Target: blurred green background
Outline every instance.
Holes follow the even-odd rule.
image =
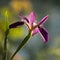
[[[27,43],[18,53],[15,57],[14,60],[60,60],[60,0],[0,0],[0,60],[2,60],[3,52],[3,45],[5,30],[5,18],[4,14],[7,9],[8,13],[8,20],[10,25],[11,23],[22,20],[18,17],[18,14],[20,14],[28,16],[31,11],[34,11],[36,14],[36,20],[38,21],[44,17],[45,15],[49,15],[49,19],[47,21],[44,25],[44,27],[48,30],[49,34],[49,41],[45,44],[44,44],[42,39],[40,35],[38,34],[37,34],[31,38],[30,39]],[[18,46],[24,38],[28,33],[28,30],[27,32],[26,26],[20,26],[22,27],[18,27],[10,30],[8,37],[8,58],[10,58],[10,57],[14,52],[17,48]]]

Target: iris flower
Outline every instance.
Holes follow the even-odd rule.
[[[49,40],[48,39],[49,36],[47,31],[43,26],[43,25],[48,19],[48,15],[47,15],[44,17],[37,23],[36,23],[35,19],[36,21],[36,17],[34,12],[32,12],[30,13],[28,18],[25,16],[19,15],[19,17],[23,19],[23,22],[17,22],[11,25],[10,24],[10,28],[14,28],[20,25],[23,25],[25,23],[27,26],[29,31],[31,31],[31,35],[33,36],[38,33],[40,34],[43,39],[43,40],[45,43]]]
[[[32,36],[33,36],[38,33],[40,34],[43,39],[44,42],[47,42],[48,40],[48,33],[46,29],[42,26],[48,19],[48,15],[46,16],[37,23],[36,23],[35,19],[36,21],[36,17],[34,13],[35,12],[31,12],[29,15],[29,18],[25,17],[26,16],[19,15],[20,18],[25,19],[23,21],[25,22],[28,27],[28,30],[33,32],[31,32]]]
[[[33,13],[35,12],[31,12],[29,15],[29,18],[28,18],[24,16],[20,15],[18,16],[24,20],[22,21],[21,21],[14,23],[9,26],[10,30],[12,28],[16,28],[16,27],[24,24],[25,23],[27,25],[29,33],[28,34],[21,43],[18,47],[14,54],[12,55],[11,60],[13,59],[13,58],[20,49],[25,45],[28,40],[29,40],[30,36],[33,36],[38,33],[42,36],[44,42],[45,44],[48,40],[48,33],[46,29],[42,26],[47,20],[48,19],[48,15],[46,16],[37,23],[35,22],[36,18],[35,14]]]

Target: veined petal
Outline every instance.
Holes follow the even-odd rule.
[[[35,28],[32,32],[32,36],[33,36],[38,33],[38,28]]]
[[[39,32],[43,39],[45,43],[48,41],[48,33],[46,29],[42,27],[38,26]]]
[[[29,21],[27,17],[20,15],[18,16],[21,18],[25,20],[23,21],[27,21],[25,22],[29,23]]]
[[[33,25],[33,21],[34,22],[36,18],[34,12],[31,12],[29,16],[29,21],[31,25]]]
[[[42,19],[40,21],[38,24],[39,25],[44,24],[48,19],[48,15],[46,16]]]
[[[12,28],[17,28],[15,27],[20,26],[24,24],[24,22],[16,22],[10,25],[9,26],[10,30]]]
[[[27,25],[28,29],[31,29],[31,26],[29,21],[27,17],[20,15],[18,16],[23,19],[23,22]]]

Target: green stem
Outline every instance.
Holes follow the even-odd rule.
[[[14,54],[12,55],[11,60],[13,60],[13,59],[16,54],[26,43],[29,39],[31,35],[31,32],[29,32],[29,33],[24,39],[20,45],[18,47]]]
[[[3,52],[3,60],[7,60],[7,36],[9,32],[9,29],[7,29],[5,33],[4,45]]]

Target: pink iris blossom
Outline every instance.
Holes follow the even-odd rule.
[[[30,13],[28,18],[25,16],[19,15],[19,17],[23,19],[23,21],[28,27],[29,32],[31,30],[32,30],[32,34],[31,32],[32,36],[33,36],[38,33],[40,34],[43,39],[44,42],[46,43],[48,40],[49,35],[48,34],[47,30],[42,26],[48,19],[48,15],[43,18],[37,23],[35,22],[36,18],[35,14],[33,13],[35,12],[32,12]]]

